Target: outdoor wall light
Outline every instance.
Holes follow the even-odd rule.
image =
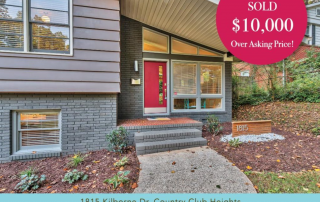
[[[137,73],[139,70],[139,65],[137,60],[136,59],[134,65],[134,69]]]

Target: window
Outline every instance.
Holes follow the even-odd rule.
[[[71,13],[70,9],[72,0],[57,0],[53,1],[49,0],[0,0],[0,50],[9,50],[25,52],[42,52],[47,53],[70,54],[72,49],[71,38]]]
[[[219,65],[201,64],[201,94],[221,94],[222,90],[222,67],[223,66]]]
[[[169,53],[168,52],[168,45],[169,37],[165,35],[155,32],[145,28],[143,28],[143,51],[146,52]]]
[[[23,35],[24,31],[23,24],[23,4],[22,0],[0,0],[0,50],[15,50],[19,51],[23,50],[24,46],[24,39]]]
[[[182,54],[193,55],[197,55],[198,53],[198,47],[189,44],[176,39],[172,39],[172,53],[175,54]]]
[[[310,36],[310,26],[308,24],[305,35],[308,36]]]
[[[195,63],[174,63],[173,68],[173,86],[174,86],[173,90],[175,95],[194,95],[198,92],[196,92],[197,78],[197,64]]]
[[[28,151],[36,151],[40,149],[55,149],[60,148],[60,127],[61,129],[60,112],[58,111],[50,111],[46,112],[32,111],[26,112],[13,112],[14,129],[13,146],[13,152],[30,150]]]
[[[320,16],[320,8],[317,8],[316,11],[316,16]]]
[[[209,51],[202,48],[199,48],[199,55],[204,56],[213,56],[213,57],[217,56],[221,56],[221,54],[218,54],[212,51]]]
[[[246,71],[241,71],[240,74],[240,76],[247,77],[251,76],[250,75],[250,71],[248,70],[244,70]]]
[[[191,111],[214,110],[224,110],[224,83],[223,78],[224,72],[224,68],[223,64],[219,63],[188,62],[177,61],[172,63],[172,105],[172,111]]]

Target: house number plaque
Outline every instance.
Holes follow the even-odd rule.
[[[235,137],[243,135],[258,135],[267,133],[271,133],[271,120],[262,120],[258,121],[240,121],[232,122],[232,136]]]

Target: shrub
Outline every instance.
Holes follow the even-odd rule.
[[[75,169],[71,172],[66,173],[63,179],[62,178],[62,182],[69,182],[67,183],[71,184],[75,182],[80,180],[80,179],[84,181],[88,179],[88,175],[86,175],[82,172],[79,172],[79,171]]]
[[[129,171],[119,171],[118,173],[111,178],[109,179],[107,179],[103,182],[106,183],[107,183],[111,185],[112,184],[115,190],[122,182],[123,184],[129,182],[129,178],[125,177],[131,172]]]
[[[36,168],[32,167],[29,167],[29,168],[25,170],[20,172],[19,175],[21,177],[25,175],[29,177],[30,177],[35,174],[37,173],[37,172]]]
[[[219,134],[223,129],[219,120],[215,115],[210,115],[209,117],[208,115],[207,121],[207,125],[209,132],[215,136]]]
[[[106,139],[107,139],[109,145],[109,149],[115,152],[119,152],[122,153],[124,149],[127,145],[128,141],[128,134],[125,128],[121,127],[119,129],[115,130],[114,130],[110,133],[106,135]]]
[[[115,163],[113,164],[117,167],[120,167],[125,166],[128,162],[128,158],[127,157],[123,157],[123,158]]]
[[[229,140],[228,143],[231,147],[235,147],[235,148],[239,147],[242,143],[243,142],[240,142],[239,138],[235,138],[237,139]]]
[[[40,179],[37,175],[28,173],[21,176],[21,180],[15,187],[16,190],[21,190],[19,191],[24,192],[32,189],[33,190],[37,190],[45,180],[46,178],[46,176],[45,175],[41,175]],[[30,174],[30,176],[27,175]]]
[[[70,159],[68,165],[69,169],[71,167],[76,167],[83,162],[86,157],[87,156],[80,153],[76,154],[73,154],[75,155],[71,158]]]

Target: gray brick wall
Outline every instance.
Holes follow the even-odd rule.
[[[143,24],[139,22],[123,16],[121,16],[121,78],[121,94],[119,94],[118,105],[119,119],[128,119],[143,118],[143,87],[144,83],[143,78],[143,70],[142,37],[142,30]],[[232,62],[225,62],[226,84],[226,112],[220,112],[210,113],[218,116],[221,121],[226,122],[230,122],[232,119],[232,77],[231,79],[232,72]],[[208,115],[208,111],[203,113],[172,113],[169,117],[189,117],[199,121],[205,121]],[[130,78],[141,79],[141,86],[134,86],[130,85]],[[134,63],[135,59],[139,61],[139,72],[134,72]]]
[[[143,85],[143,80],[142,47],[142,25],[140,22],[121,16],[121,35],[120,39],[121,43],[121,63],[120,67],[121,71],[121,92],[119,95],[119,101],[118,116],[122,119],[141,118],[143,113]],[[131,78],[138,79],[142,79],[142,82],[140,86],[132,86],[130,82],[131,82]],[[134,60],[138,60],[139,64],[139,71],[137,72],[134,71]]]
[[[62,155],[71,154],[80,151],[99,150],[107,147],[107,143],[104,136],[116,127],[117,119],[117,95],[56,95],[22,94],[0,94],[0,162],[10,161],[12,158],[10,157],[11,149],[11,110],[18,110],[45,109],[57,109],[61,110],[62,116]]]

